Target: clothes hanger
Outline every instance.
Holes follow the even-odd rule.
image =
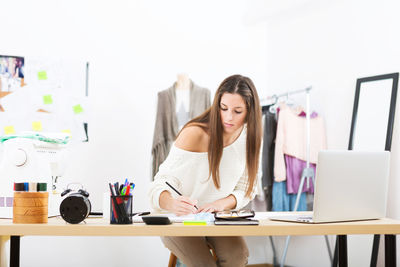
[[[277,110],[277,105],[278,99],[277,94],[276,96],[275,94],[271,96],[272,102],[272,103],[269,108],[269,112],[272,113],[274,113],[275,114]]]
[[[290,93],[288,92],[287,91],[285,103],[287,106],[294,108],[292,107],[295,107],[295,101],[290,97]]]

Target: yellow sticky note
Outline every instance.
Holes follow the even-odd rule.
[[[42,131],[43,127],[42,129],[42,125],[41,121],[35,121],[33,122],[32,123],[32,129],[35,131]]]
[[[4,127],[4,131],[5,135],[14,134],[16,133],[14,127],[15,126],[9,125],[11,126],[6,126]]]
[[[46,104],[52,104],[53,102],[52,95],[44,95],[43,98],[43,103]]]
[[[47,72],[45,71],[39,71],[38,74],[38,80],[47,80]]]
[[[73,106],[73,110],[75,114],[78,114],[83,112],[83,109],[81,105],[80,104],[76,104],[78,105]]]
[[[60,132],[69,134],[69,136],[73,136],[71,134],[71,130],[69,129],[65,129]]]
[[[186,225],[207,225],[207,222],[205,221],[183,221],[183,224]]]

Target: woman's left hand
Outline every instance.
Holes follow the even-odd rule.
[[[197,213],[204,212],[215,212],[232,209],[235,207],[236,207],[236,199],[232,194],[226,197],[204,205],[199,207],[199,208],[197,211]]]
[[[211,212],[222,211],[224,210],[224,206],[222,206],[218,201],[214,201],[216,202],[209,203],[202,206],[197,210],[197,213],[204,212]]]

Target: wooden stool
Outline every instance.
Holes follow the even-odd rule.
[[[174,255],[171,251],[169,259],[168,267],[175,267],[177,262],[177,258],[176,255]],[[217,257],[214,249],[208,244],[209,250],[210,248],[210,253],[211,253],[215,261],[217,261]]]

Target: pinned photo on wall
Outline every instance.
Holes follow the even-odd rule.
[[[24,68],[25,62],[24,57],[0,55],[0,92],[13,92],[21,88],[24,83]]]

